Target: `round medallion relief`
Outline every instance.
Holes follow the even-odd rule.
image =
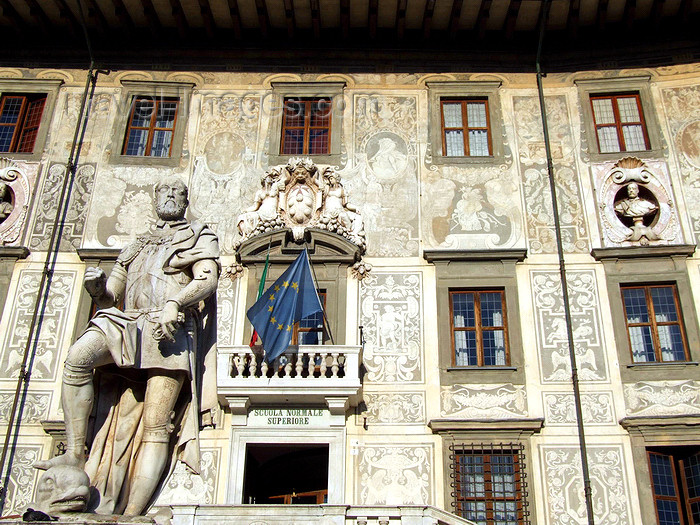
[[[239,135],[229,132],[221,132],[210,137],[204,148],[204,154],[207,167],[213,172],[221,175],[231,173],[240,161],[241,154],[245,148],[245,142]]]

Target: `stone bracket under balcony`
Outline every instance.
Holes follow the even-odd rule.
[[[348,408],[357,406],[361,398],[361,376],[362,348],[358,346],[330,345],[301,345],[291,347],[271,363],[267,364],[261,347],[238,346],[218,348],[217,392],[221,403],[229,407],[234,417],[233,425],[246,425],[248,411],[251,406],[327,406],[335,424],[345,425],[345,414]]]

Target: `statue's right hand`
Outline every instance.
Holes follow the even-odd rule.
[[[106,288],[107,277],[104,271],[101,268],[87,267],[84,278],[84,287],[92,297],[103,295]]]

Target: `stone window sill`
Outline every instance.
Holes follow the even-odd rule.
[[[690,361],[679,361],[675,362],[654,362],[632,363],[625,365],[630,369],[658,368],[680,368],[688,366],[696,366],[700,365],[700,362]]]

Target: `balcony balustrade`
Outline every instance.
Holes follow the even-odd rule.
[[[218,372],[217,389],[220,399],[231,407],[234,413],[243,413],[250,404],[265,405],[302,405],[327,404],[333,414],[343,412],[350,406],[356,406],[361,394],[361,357],[362,350],[360,346],[329,345],[300,345],[290,347],[270,364],[266,361],[261,347],[237,346],[218,348]]]

